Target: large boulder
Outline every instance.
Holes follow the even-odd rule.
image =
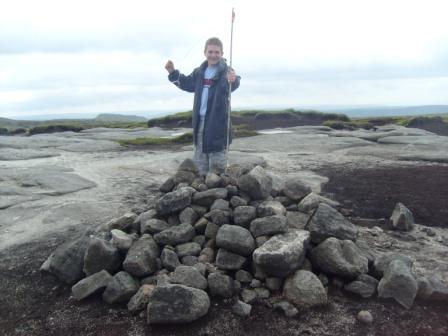
[[[394,230],[407,231],[411,231],[414,225],[414,220],[412,212],[406,207],[401,203],[397,203],[390,218],[390,224],[392,229]]]
[[[84,265],[83,269],[84,273],[88,276],[98,272],[102,270],[106,270],[110,273],[115,273],[121,266],[121,258],[118,249],[110,242],[95,237],[91,237],[85,253],[84,260]]]
[[[77,300],[81,300],[93,294],[105,289],[110,281],[111,281],[112,277],[105,269],[99,272],[91,275],[81,280],[73,286],[72,285],[72,289],[73,297]]]
[[[255,243],[254,239],[251,234],[248,230],[242,227],[235,225],[230,225],[226,224],[221,226],[216,236],[216,243],[217,247],[223,248],[227,250],[241,255],[246,256],[252,253],[255,248]]]
[[[257,237],[267,235],[272,235],[285,232],[288,230],[287,221],[285,216],[277,215],[273,215],[275,216],[271,216],[259,218],[253,220],[250,225],[250,231],[254,237]]]
[[[157,244],[151,236],[147,234],[143,234],[139,240],[135,241],[129,250],[123,263],[123,269],[134,276],[141,277],[153,274],[155,272],[158,270],[157,259],[159,257],[160,253],[159,249]]]
[[[286,215],[286,210],[285,208],[280,202],[276,201],[263,201],[257,208],[257,213],[258,217],[264,217],[276,215],[282,215],[282,216]]]
[[[318,244],[330,237],[334,237],[343,240],[356,240],[358,232],[356,226],[349,221],[341,214],[336,210],[324,203],[320,203],[316,211],[308,223],[307,228],[311,234],[311,242]]]
[[[86,251],[89,240],[89,238],[84,235],[83,236],[73,241],[60,245],[48,258],[41,267],[41,270],[48,272],[56,276],[60,280],[70,285],[74,284],[81,279],[84,275],[83,271],[85,250]]]
[[[285,280],[283,291],[283,296],[297,307],[302,309],[316,306],[325,305],[327,302],[327,293],[324,287],[318,277],[310,271],[303,270],[299,270]]]
[[[210,306],[210,299],[205,291],[198,289],[176,284],[168,284],[163,286],[157,286],[150,297],[147,309],[147,321],[149,324],[180,323],[186,323],[194,321],[207,314]]]
[[[162,245],[172,245],[172,246],[188,242],[193,239],[196,233],[192,225],[185,223],[186,224],[181,224],[167,229],[153,236],[156,242]]]
[[[314,267],[316,267],[325,273],[353,279],[368,271],[368,259],[364,256],[362,254],[356,244],[350,240],[339,240],[332,237],[327,239],[316,247],[311,252],[311,260]]]
[[[332,207],[336,207],[340,205],[338,202],[332,200],[322,196],[313,192],[312,192],[302,199],[298,205],[298,210],[307,213],[315,209],[319,206],[320,203],[324,203]]]
[[[302,230],[292,230],[286,233],[274,236],[253,252],[253,263],[267,273],[276,276],[283,277],[288,275],[297,270],[302,264],[305,258],[306,250],[310,236],[308,231]]]
[[[185,187],[166,194],[159,199],[156,204],[156,210],[159,215],[166,215],[174,212],[178,212],[191,205],[191,201],[192,195],[192,188]]]
[[[283,194],[295,201],[297,201],[303,198],[312,192],[310,187],[299,180],[295,179],[289,179],[284,182],[286,183],[285,184],[283,190]]]
[[[105,291],[104,291],[102,296],[103,300],[110,304],[122,302],[128,302],[133,295],[137,292],[139,288],[138,281],[134,279],[131,275],[124,271],[121,271],[114,275],[114,277],[109,281]]]
[[[243,191],[249,195],[253,200],[263,199],[269,196],[271,192],[272,188],[272,179],[261,166],[257,166],[246,174],[242,175],[238,180],[238,187]]]
[[[385,271],[383,277],[380,281],[378,287],[378,297],[383,298],[392,298],[407,309],[411,308],[418,291],[418,283],[408,264],[400,260],[397,259],[390,262]]]
[[[238,270],[242,268],[248,259],[240,255],[233,253],[222,248],[220,248],[216,256],[215,264],[219,269],[226,270]]]
[[[205,277],[194,267],[190,266],[184,266],[182,265],[177,267],[171,275],[170,282],[174,284],[180,284],[186,286],[205,290],[207,287],[207,281]]]
[[[213,204],[216,199],[224,199],[226,198],[228,194],[228,190],[224,188],[211,188],[213,189],[204,190],[206,191],[196,192],[193,196],[193,200],[192,198],[193,203],[200,205],[209,207]]]
[[[247,228],[249,228],[250,223],[256,218],[256,208],[252,206],[248,206],[244,205],[245,206],[238,206],[234,209],[233,214],[233,220],[234,224]]]

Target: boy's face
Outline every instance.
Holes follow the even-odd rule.
[[[220,47],[216,45],[210,44],[209,46],[208,44],[204,53],[209,65],[216,65],[220,60],[223,54],[223,53]]]

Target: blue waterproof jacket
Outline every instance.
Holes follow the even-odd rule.
[[[225,149],[227,144],[228,125],[229,85],[227,78],[227,73],[229,68],[224,59],[220,59],[217,72],[209,89],[208,95],[207,110],[204,123],[203,142],[202,152],[206,153],[218,152]],[[197,144],[197,139],[200,119],[199,112],[200,109],[204,74],[209,62],[205,61],[188,76],[181,74],[177,69],[168,75],[168,79],[181,89],[188,92],[194,93],[194,97],[192,121],[194,144]],[[232,85],[232,92],[238,88],[240,84],[240,78],[238,75],[236,80]],[[229,145],[231,142],[232,138],[230,133]]]

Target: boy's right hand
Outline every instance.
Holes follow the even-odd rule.
[[[170,60],[169,59],[165,66],[165,69],[170,73],[171,73],[175,70],[173,62]]]

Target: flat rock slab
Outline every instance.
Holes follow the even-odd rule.
[[[39,158],[43,158],[59,156],[60,154],[54,151],[44,150],[23,149],[7,148],[0,148],[0,161],[5,161],[26,160]]]

